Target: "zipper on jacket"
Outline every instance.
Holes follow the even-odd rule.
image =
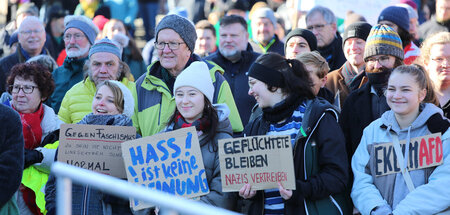
[[[83,204],[82,211],[81,211],[83,215],[89,214],[87,212],[88,208],[88,204],[87,197],[89,195],[88,191],[89,193],[89,188],[90,187],[86,186],[84,191],[83,194],[84,194],[83,197]]]

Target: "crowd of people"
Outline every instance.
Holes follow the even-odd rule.
[[[297,11],[296,0],[274,1],[217,0],[199,1],[132,0],[128,1],[100,0],[61,1],[27,1],[16,8],[10,2],[11,22],[0,30],[0,103],[1,118],[0,175],[0,214],[56,214],[56,179],[50,171],[58,152],[60,124],[85,124],[135,127],[139,138],[192,126],[196,128],[210,193],[199,198],[200,202],[246,214],[434,214],[450,212],[450,189],[445,188],[450,182],[450,120],[450,0],[423,1],[413,0],[398,0],[382,9],[375,23],[368,23],[362,14],[349,11],[341,27],[331,8],[318,5],[307,11]],[[252,184],[244,184],[238,192],[222,192],[218,140],[257,135],[289,135],[291,139],[296,190],[285,189],[282,183],[272,189],[252,190]],[[158,214],[158,208],[133,211],[130,202],[78,184],[72,187],[72,214]],[[139,13],[142,17],[146,43],[142,50],[136,43],[134,22]],[[411,140],[432,135],[437,146],[424,148]],[[414,167],[412,160],[419,155],[427,157],[425,167]],[[394,167],[384,163],[393,156]],[[440,156],[441,162],[432,163],[432,159]]]

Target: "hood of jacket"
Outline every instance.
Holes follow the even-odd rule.
[[[302,126],[304,131],[309,135],[309,133],[315,125],[318,120],[322,115],[327,110],[333,113],[333,114],[338,120],[339,113],[336,108],[335,106],[331,105],[328,101],[323,98],[319,97],[314,98],[316,99],[307,100],[306,103],[306,108],[302,122]]]
[[[429,118],[433,115],[437,113],[438,113],[443,116],[443,111],[438,107],[434,105],[429,103],[424,103],[426,104],[421,104],[419,108],[420,112],[418,116],[412,123],[408,128],[401,129],[395,117],[394,111],[390,110],[391,111],[387,111],[381,116],[380,120],[381,118],[382,127],[386,127],[398,134],[402,132],[408,132],[408,129],[410,129],[412,137],[416,135],[412,134],[417,130],[427,126],[426,124]]]

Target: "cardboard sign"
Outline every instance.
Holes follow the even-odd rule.
[[[408,155],[407,168],[409,171],[431,167],[441,165],[443,162],[443,151],[441,133],[436,133],[428,135],[414,138],[411,138],[409,145],[409,150]],[[400,166],[392,143],[382,143],[374,146],[374,150],[376,166],[375,169],[376,176],[381,176],[401,172]],[[400,145],[404,156],[405,154],[406,140],[400,140]]]
[[[129,126],[116,126],[94,125],[68,124],[62,124],[60,128],[60,140],[57,159],[59,161],[82,168],[121,178],[126,178],[125,168],[123,164],[122,153],[120,144],[125,141],[136,139],[136,128]]]
[[[281,182],[285,189],[290,189],[295,190],[295,179],[292,150],[290,136],[286,135],[282,136],[268,135],[266,136],[255,136],[231,139],[223,139],[218,141],[219,149],[219,154],[222,184],[222,191],[227,192],[238,191],[247,183],[252,185],[252,190],[262,190],[272,188],[278,188],[278,182]]]
[[[194,127],[190,127],[155,135],[135,140],[122,143],[122,152],[126,170],[127,177],[129,182],[141,185],[148,188],[155,189],[174,194],[175,195],[190,198],[201,196],[209,193],[209,187],[206,176],[199,142],[197,132]],[[131,204],[134,210],[138,210],[153,206],[142,202],[131,200]]]

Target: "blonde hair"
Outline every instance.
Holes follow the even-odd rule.
[[[328,73],[330,69],[328,63],[318,52],[314,51],[313,52],[309,52],[303,53],[297,56],[296,59],[306,65],[310,65],[315,67],[318,69],[315,71],[310,71],[308,72],[313,72],[320,78],[324,78]]]
[[[421,53],[419,58],[418,59],[418,63],[422,65],[423,65],[428,62],[431,54],[431,48],[436,44],[450,44],[450,33],[448,32],[440,32],[426,38],[421,47],[420,53]]]
[[[107,86],[111,91],[114,97],[114,104],[120,113],[123,113],[124,109],[124,96],[122,91],[119,86],[118,86],[112,82],[111,82],[108,80],[105,81],[97,86],[97,90],[95,94],[97,94],[98,90],[103,86]]]

